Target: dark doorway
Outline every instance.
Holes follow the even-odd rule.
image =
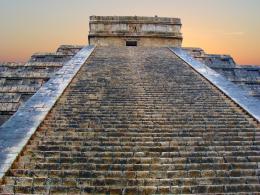
[[[126,41],[126,46],[137,46],[137,41]]]

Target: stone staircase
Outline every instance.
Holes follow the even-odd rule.
[[[166,48],[159,48],[97,47],[92,55],[76,76],[25,148],[23,152],[3,179],[0,191],[4,194],[175,194],[208,194],[212,193],[223,194],[260,194],[260,136],[259,125],[238,107],[186,64]]]

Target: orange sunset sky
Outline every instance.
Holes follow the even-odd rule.
[[[11,61],[23,62],[27,61],[32,54],[36,52],[51,52],[56,50],[59,45],[64,44],[77,44],[82,45],[87,44],[88,26],[88,20],[90,15],[125,15],[152,16],[156,15],[163,17],[178,17],[182,19],[183,46],[188,47],[202,47],[207,53],[230,54],[238,64],[245,64],[260,65],[260,0],[0,0],[0,23],[1,27],[0,34],[0,62]]]

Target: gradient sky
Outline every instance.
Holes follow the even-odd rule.
[[[231,54],[237,63],[242,64],[260,64],[260,0],[0,0],[0,62],[9,61],[27,61],[30,56],[36,52],[51,52],[56,50],[59,45],[64,44],[87,44],[88,26],[88,20],[90,15],[125,15],[152,16],[156,15],[163,17],[181,17],[183,26],[182,31],[184,38],[183,46],[196,47],[201,47],[208,53]]]

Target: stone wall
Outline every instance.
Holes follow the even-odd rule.
[[[39,53],[33,54],[27,63],[4,63],[0,64],[0,126],[11,117],[18,109],[22,105],[50,78],[54,76],[57,71],[62,67],[64,63],[71,59],[83,46],[79,46],[61,45],[55,53]]]
[[[193,57],[199,60],[217,72],[224,76],[230,81],[231,81],[239,86],[244,89],[249,91],[249,95],[257,98],[260,99],[260,66],[238,66],[230,55],[225,55],[207,54],[200,48],[185,48],[185,50],[189,52]]]
[[[89,26],[90,24],[89,41],[89,45],[110,46],[126,46],[126,41],[136,41],[138,46],[178,46],[178,47],[182,45],[181,23],[180,19],[176,18],[147,17],[132,17],[124,16],[120,17],[116,16],[91,16]]]
[[[108,37],[110,38],[104,37],[94,37],[90,39],[90,45],[107,46],[126,46],[126,41],[137,41],[137,46],[148,47],[159,47],[157,46],[164,47],[179,46],[181,45],[181,40],[169,38],[164,38],[146,37],[139,38],[127,37],[123,37],[119,39],[118,37]]]

